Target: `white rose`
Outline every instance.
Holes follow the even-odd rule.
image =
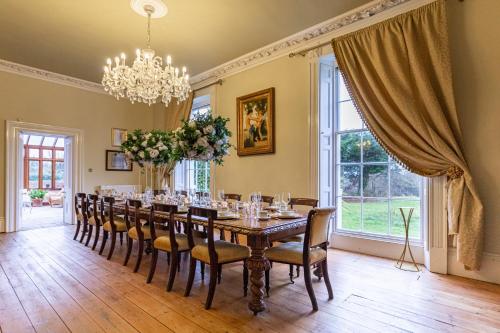
[[[224,141],[220,139],[216,141],[216,144],[220,146],[225,143],[224,142]]]
[[[196,130],[196,132],[194,132],[198,135],[196,136],[200,136],[202,133],[200,132],[202,131]]]
[[[143,151],[140,151],[138,154],[138,155],[142,160],[144,157],[145,156]]]
[[[213,132],[214,128],[212,125],[209,125],[205,127],[203,131],[204,131],[205,134],[209,134],[209,133]]]
[[[155,158],[159,155],[159,151],[157,150],[151,150],[150,153],[151,158]]]
[[[133,151],[138,151],[138,147],[134,146],[132,148]]]
[[[196,156],[196,151],[190,150],[187,155],[188,155],[188,158],[192,158]]]
[[[208,141],[206,137],[202,137],[198,138],[198,139],[196,143],[197,144],[200,146],[204,147],[208,147],[209,145]]]
[[[189,123],[189,127],[194,128],[196,127],[196,125],[195,121],[190,121]]]
[[[148,144],[147,141],[143,141],[141,145],[144,147],[147,147]]]
[[[137,140],[137,137],[135,135],[131,138],[134,140]]]

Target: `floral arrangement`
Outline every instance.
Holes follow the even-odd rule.
[[[176,162],[172,160],[172,142],[173,138],[171,133],[157,130],[154,130],[150,132],[144,132],[138,128],[137,130],[127,136],[127,140],[122,143],[121,148],[124,153],[133,161],[138,163],[142,167],[146,164],[150,164],[156,166],[155,167],[169,165]]]
[[[225,125],[230,120],[219,116],[213,117],[209,111],[208,113],[198,115],[188,121],[183,121],[182,126],[176,129],[173,133],[174,138],[173,145],[173,154],[176,160],[188,159],[202,161],[214,161],[217,165],[222,165],[224,156],[228,155],[231,145],[228,140],[232,135]]]

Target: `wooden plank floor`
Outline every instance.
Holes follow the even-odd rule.
[[[255,317],[247,309],[247,299],[242,296],[242,266],[237,264],[225,266],[222,282],[217,288],[212,309],[207,311],[202,307],[207,293],[208,276],[202,282],[200,274],[196,275],[191,298],[182,297],[188,272],[185,257],[171,293],[165,291],[167,273],[166,256],[160,255],[157,272],[152,284],[145,283],[150,257],[146,256],[139,273],[131,273],[136,257],[132,257],[128,267],[121,266],[126,246],[118,245],[111,261],[72,239],[73,227],[65,226],[0,235],[0,332],[253,332],[500,332],[500,286],[466,279],[423,272],[419,274],[396,270],[390,260],[335,250],[329,251],[329,268],[336,298],[328,303],[325,285],[314,279],[314,287],[321,311],[312,314],[308,296],[301,277],[293,284],[288,283],[288,266],[275,264],[271,273],[271,297],[267,298],[268,310]]]

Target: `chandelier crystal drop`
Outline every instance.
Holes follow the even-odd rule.
[[[147,14],[148,20],[147,33],[148,37],[146,49],[136,49],[136,58],[131,67],[126,65],[126,57],[124,53],[121,53],[120,57],[115,57],[114,61],[108,57],[107,63],[104,67],[104,72],[102,83],[106,92],[118,99],[126,97],[133,103],[138,102],[146,103],[149,105],[156,103],[159,98],[167,107],[173,98],[177,98],[177,103],[184,101],[188,96],[191,91],[189,80],[189,76],[185,67],[180,71],[172,65],[171,56],[166,56],[166,66],[163,68],[163,59],[155,54],[155,52],[150,46],[150,42],[151,38],[150,29],[151,16],[154,12],[154,6],[145,5],[144,10]]]

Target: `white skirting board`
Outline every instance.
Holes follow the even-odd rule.
[[[500,284],[500,254],[496,254],[492,253],[484,252],[480,271],[466,271],[462,264],[457,261],[456,249],[452,248],[448,248],[448,274],[479,280],[489,282]]]
[[[5,217],[0,217],[0,233],[1,233],[5,232],[6,228],[6,222]]]

